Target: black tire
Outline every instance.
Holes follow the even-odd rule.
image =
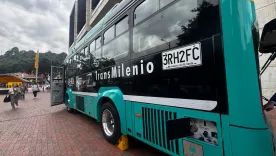
[[[121,136],[121,132],[120,121],[119,115],[116,109],[112,103],[108,102],[107,102],[103,104],[101,108],[101,118],[100,116],[101,129],[104,136],[107,141],[112,144],[115,145],[117,144]],[[104,130],[103,125],[102,118],[104,110],[106,110],[106,109],[110,111],[114,119],[114,131],[112,135],[110,136],[107,135]]]

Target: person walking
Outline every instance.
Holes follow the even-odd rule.
[[[28,93],[28,89],[27,84],[24,85],[25,91],[25,93]]]
[[[34,97],[38,96],[37,95],[37,92],[39,92],[39,88],[38,83],[36,85],[35,83],[32,87],[32,89]]]
[[[25,99],[25,90],[26,92],[25,87],[24,85],[21,85],[20,89],[21,93],[21,98],[24,99]]]
[[[19,106],[18,103],[18,101],[20,97],[20,90],[16,84],[13,84],[11,88],[9,90],[9,92],[8,92],[11,99],[11,103],[12,109],[15,109],[15,105]]]

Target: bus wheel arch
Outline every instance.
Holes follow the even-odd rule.
[[[98,109],[98,118],[100,122],[102,132],[106,140],[112,144],[117,144],[121,136],[121,125],[120,116],[116,107],[112,100],[106,97],[104,97],[99,100],[97,111]]]
[[[112,104],[113,105],[114,105],[114,108],[115,106],[117,113],[118,111],[115,105],[114,104],[114,103],[110,98],[106,97],[102,97],[98,100],[97,109],[97,119],[100,120],[101,116],[101,109],[104,103],[111,102]]]

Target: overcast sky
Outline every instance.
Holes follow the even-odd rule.
[[[0,52],[5,52],[13,47],[17,47],[21,50],[35,50],[35,52],[38,48],[40,52],[45,52],[49,50],[56,53],[67,52],[68,50],[69,21],[69,17],[71,10],[73,6],[74,0],[0,0]]]

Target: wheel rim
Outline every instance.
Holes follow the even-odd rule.
[[[103,129],[106,135],[110,136],[113,135],[114,131],[114,119],[112,113],[107,109],[105,109],[102,114],[102,123]]]

